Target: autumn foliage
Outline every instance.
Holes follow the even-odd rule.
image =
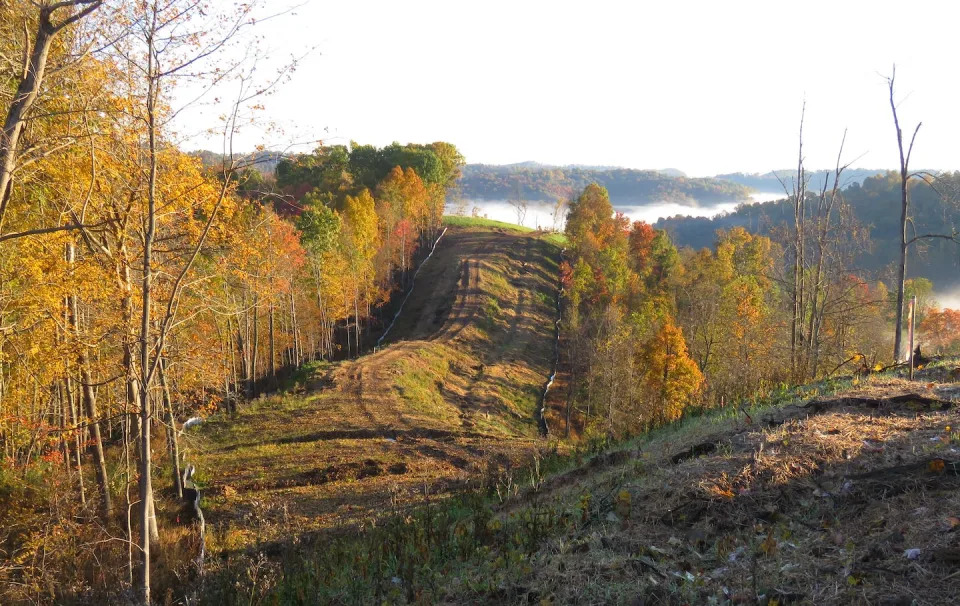
[[[930,309],[926,314],[919,326],[919,333],[928,351],[932,353],[957,353],[960,349],[960,311],[952,309]]]
[[[208,9],[195,4],[62,2],[54,18],[62,20],[72,6],[101,8],[87,29],[65,28],[51,46],[42,92],[23,119],[28,144],[15,150],[20,161],[0,208],[0,602],[36,601],[56,572],[96,564],[97,576],[75,581],[93,596],[124,589],[139,555],[136,511],[154,499],[137,497],[146,477],[172,500],[156,517],[162,534],[179,487],[180,468],[193,445],[179,442],[186,418],[236,410],[238,401],[275,388],[302,363],[337,359],[368,351],[371,332],[382,322],[380,306],[403,286],[419,249],[438,234],[447,191],[464,159],[448,143],[327,148],[283,159],[276,176],[258,172],[254,155],[190,155],[179,149],[169,125],[171,96],[159,72],[134,69],[143,39],[139,28],[192,25]],[[23,75],[19,57],[31,54],[23,35],[36,30],[41,3],[16,2],[0,7],[0,56],[18,58],[0,67],[5,85],[0,111],[8,115]],[[203,41],[202,33],[173,37],[186,54]],[[115,25],[131,26],[111,41],[95,38]],[[153,8],[164,18],[125,21]],[[158,438],[145,454],[138,438],[152,434]],[[217,23],[243,18],[247,4]]]
[[[888,348],[890,299],[884,284],[848,270],[848,262],[856,243],[856,227],[842,221],[830,229],[851,229],[847,239],[830,240],[832,232],[811,243],[817,262],[803,282],[816,285],[804,297],[802,341],[793,349],[804,353],[791,361],[790,335],[791,299],[788,285],[788,242],[754,234],[741,227],[718,231],[712,248],[676,250],[667,233],[640,221],[631,224],[613,209],[605,189],[593,183],[570,203],[566,230],[571,250],[559,267],[568,305],[565,333],[575,346],[572,352],[573,395],[569,404],[596,431],[617,434],[676,419],[688,409],[721,406],[755,397],[790,381],[799,372],[817,378],[846,369],[876,365]],[[948,312],[930,311],[919,328],[929,346],[946,350],[959,344],[952,337],[957,319]],[[928,281],[916,280],[907,286],[929,294]]]
[[[641,222],[630,224],[623,215],[614,212],[606,190],[591,184],[570,206],[566,230],[571,246],[571,258],[561,264],[561,279],[565,285],[569,309],[566,332],[577,346],[572,354],[574,385],[570,406],[578,409],[593,431],[618,434],[678,418],[688,406],[694,403],[703,383],[702,374],[688,354],[684,335],[674,322],[674,311],[669,292],[669,282],[676,267],[677,252],[664,234]]]
[[[703,381],[703,376],[695,363],[690,359],[681,330],[671,322],[666,322],[649,341],[645,343],[638,353],[642,363],[644,383],[650,401],[656,404],[655,415],[659,415],[658,421],[664,422],[674,420],[680,417],[686,407],[694,401]]]

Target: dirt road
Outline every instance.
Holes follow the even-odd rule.
[[[421,271],[413,291],[380,351],[319,371],[302,395],[268,399],[233,419],[218,419],[208,426],[201,464],[211,477],[213,514],[235,520],[253,516],[265,519],[295,521],[301,527],[323,527],[364,518],[423,500],[425,494],[443,495],[482,475],[490,469],[526,461],[540,444],[535,413],[540,390],[551,364],[557,248],[535,234],[484,228],[451,228]]]

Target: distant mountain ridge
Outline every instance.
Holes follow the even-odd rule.
[[[289,155],[283,152],[265,150],[249,153],[237,153],[235,157],[242,160],[244,166],[248,166],[258,171],[265,176],[273,174],[279,161]],[[220,166],[224,159],[224,155],[217,152],[206,150],[195,150],[187,154],[199,158],[205,167],[211,167]]]
[[[759,192],[776,193],[783,193],[784,189],[781,180],[789,189],[796,178],[796,169],[779,169],[763,173],[747,173],[739,172],[716,175],[712,178],[737,183],[751,188]],[[887,173],[882,169],[859,169],[849,168],[844,170],[840,180],[842,190],[855,183],[860,185],[868,178]],[[834,170],[807,170],[806,175],[808,179],[808,190],[821,190],[825,181],[832,187],[833,175]]]
[[[879,171],[860,182],[852,181],[843,191],[843,199],[853,217],[869,233],[866,245],[856,256],[856,267],[879,274],[891,270],[899,255],[900,187],[899,173],[892,171]],[[761,235],[773,236],[791,228],[795,208],[785,194],[782,199],[770,202],[741,204],[734,211],[709,218],[677,215],[657,221],[655,227],[666,230],[676,246],[698,249],[715,245],[717,231],[740,227]],[[908,277],[927,277],[941,288],[960,285],[960,252],[956,242],[940,238],[920,242],[909,249]],[[911,189],[912,234],[947,234],[960,233],[960,207],[923,181],[914,184]],[[960,191],[960,173],[940,174],[941,191]],[[807,191],[812,195],[815,188],[812,184]]]
[[[750,200],[751,189],[745,185],[714,178],[690,178],[677,169],[643,170],[616,167],[552,166],[529,161],[507,165],[468,164],[463,168],[460,186],[464,199],[499,200],[521,198],[532,201],[548,201],[575,196],[590,183],[598,183],[608,190],[612,202],[621,205],[641,205],[662,202],[673,202],[692,207]]]

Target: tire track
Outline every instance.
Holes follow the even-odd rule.
[[[501,353],[508,345],[514,341],[516,337],[523,319],[524,310],[527,305],[527,293],[536,287],[527,273],[527,268],[531,264],[532,254],[531,239],[527,237],[525,244],[524,259],[520,268],[519,291],[517,303],[514,309],[514,314],[506,341],[501,347],[499,353]]]
[[[463,259],[464,268],[457,295],[457,303],[444,326],[431,340],[443,340],[452,341],[468,326],[475,320],[479,313],[482,299],[481,288],[481,262],[491,248],[490,238],[484,238],[478,251]],[[467,286],[463,286],[464,278],[466,278]]]

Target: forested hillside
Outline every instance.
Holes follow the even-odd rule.
[[[851,260],[851,268],[868,272],[877,277],[890,278],[894,264],[899,260],[898,233],[900,226],[900,176],[892,171],[865,178],[862,184],[852,183],[840,192],[850,236],[858,244]],[[712,245],[717,231],[740,227],[757,234],[772,236],[787,229],[794,220],[794,203],[786,197],[778,202],[743,204],[733,212],[711,218],[677,216],[659,221],[656,226],[666,230],[677,245],[698,249]],[[960,208],[955,195],[960,185],[960,173],[943,173],[931,184],[919,179],[911,182],[912,219],[909,236],[929,234],[954,235],[960,225]],[[909,251],[908,273],[912,277],[923,277],[932,280],[937,287],[946,289],[960,284],[960,252],[957,242],[946,238],[935,238],[921,242]],[[815,210],[815,204],[807,206],[811,217]],[[807,195],[813,200],[817,195],[811,192]]]
[[[762,173],[731,173],[715,175],[714,178],[743,185],[761,192],[784,193],[784,184],[789,184],[795,173],[795,169],[781,169]],[[848,168],[844,173],[844,178],[841,187],[845,188],[853,184],[862,184],[865,179],[885,173],[885,170],[877,169],[870,169]],[[830,182],[831,171],[810,171],[808,175],[809,181],[809,190],[818,191],[823,188],[824,183]]]
[[[755,235],[740,226],[716,232],[709,248],[677,248],[667,232],[638,221],[631,225],[620,215],[614,215],[606,190],[592,184],[571,204],[566,229],[571,254],[562,271],[569,306],[563,332],[568,341],[572,381],[570,405],[586,416],[588,427],[599,433],[623,434],[677,419],[686,411],[719,406],[758,394],[773,385],[817,378],[844,368],[871,367],[889,360],[892,343],[886,328],[895,314],[883,284],[856,270],[850,261],[858,250],[841,221],[832,226],[816,257],[820,262],[820,277],[803,279],[808,293],[802,303],[802,338],[791,341],[794,295],[787,281],[792,271],[784,245],[767,235]]]
[[[610,168],[556,167],[526,164],[501,166],[477,164],[469,164],[464,167],[460,187],[463,196],[468,199],[492,199],[499,200],[520,198],[533,201],[553,201],[575,195],[589,184],[596,183],[606,188],[613,202],[639,204],[658,202],[676,202],[692,206],[705,205],[749,199],[750,188],[729,181],[707,178],[691,178],[683,176],[672,176],[660,171]]]

